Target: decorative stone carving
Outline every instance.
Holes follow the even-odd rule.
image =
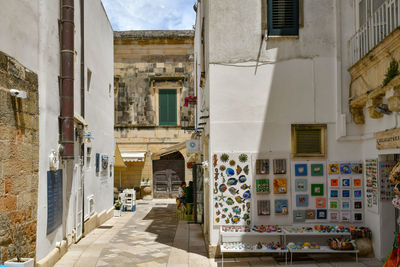
[[[392,96],[391,95],[388,99],[388,104],[389,110],[396,112],[400,112],[400,87],[396,87],[391,90]]]
[[[382,104],[382,97],[375,97],[377,98],[370,99],[367,101],[367,105],[370,118],[377,119],[381,118],[385,115],[375,110],[376,106],[377,108],[379,104]]]
[[[364,124],[365,122],[363,110],[363,107],[351,107],[350,109],[351,115],[352,113],[353,120],[355,123],[356,124]]]

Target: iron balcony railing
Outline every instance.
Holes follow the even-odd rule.
[[[400,25],[400,0],[387,0],[369,17],[364,25],[360,26],[359,30],[353,36],[350,40],[351,65],[353,65],[357,62],[376,46],[379,43],[395,29]]]

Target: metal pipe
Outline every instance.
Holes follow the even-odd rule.
[[[84,0],[80,0],[80,21],[81,41],[81,67],[80,71],[81,87],[81,115],[84,119],[85,117],[85,48],[84,27]]]
[[[60,36],[61,40],[61,78],[60,76],[61,84],[61,143],[64,148],[62,154],[62,159],[74,159],[74,0],[61,0],[61,32]]]

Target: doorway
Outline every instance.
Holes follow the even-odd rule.
[[[174,198],[178,195],[178,190],[182,182],[185,181],[185,162],[184,158],[180,152],[176,152],[161,157],[160,160],[153,160],[153,198]]]

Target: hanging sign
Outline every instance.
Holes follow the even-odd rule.
[[[379,150],[400,148],[400,128],[379,132],[376,133],[376,148]]]
[[[199,153],[200,151],[200,144],[199,140],[187,140],[186,143],[186,153]]]

